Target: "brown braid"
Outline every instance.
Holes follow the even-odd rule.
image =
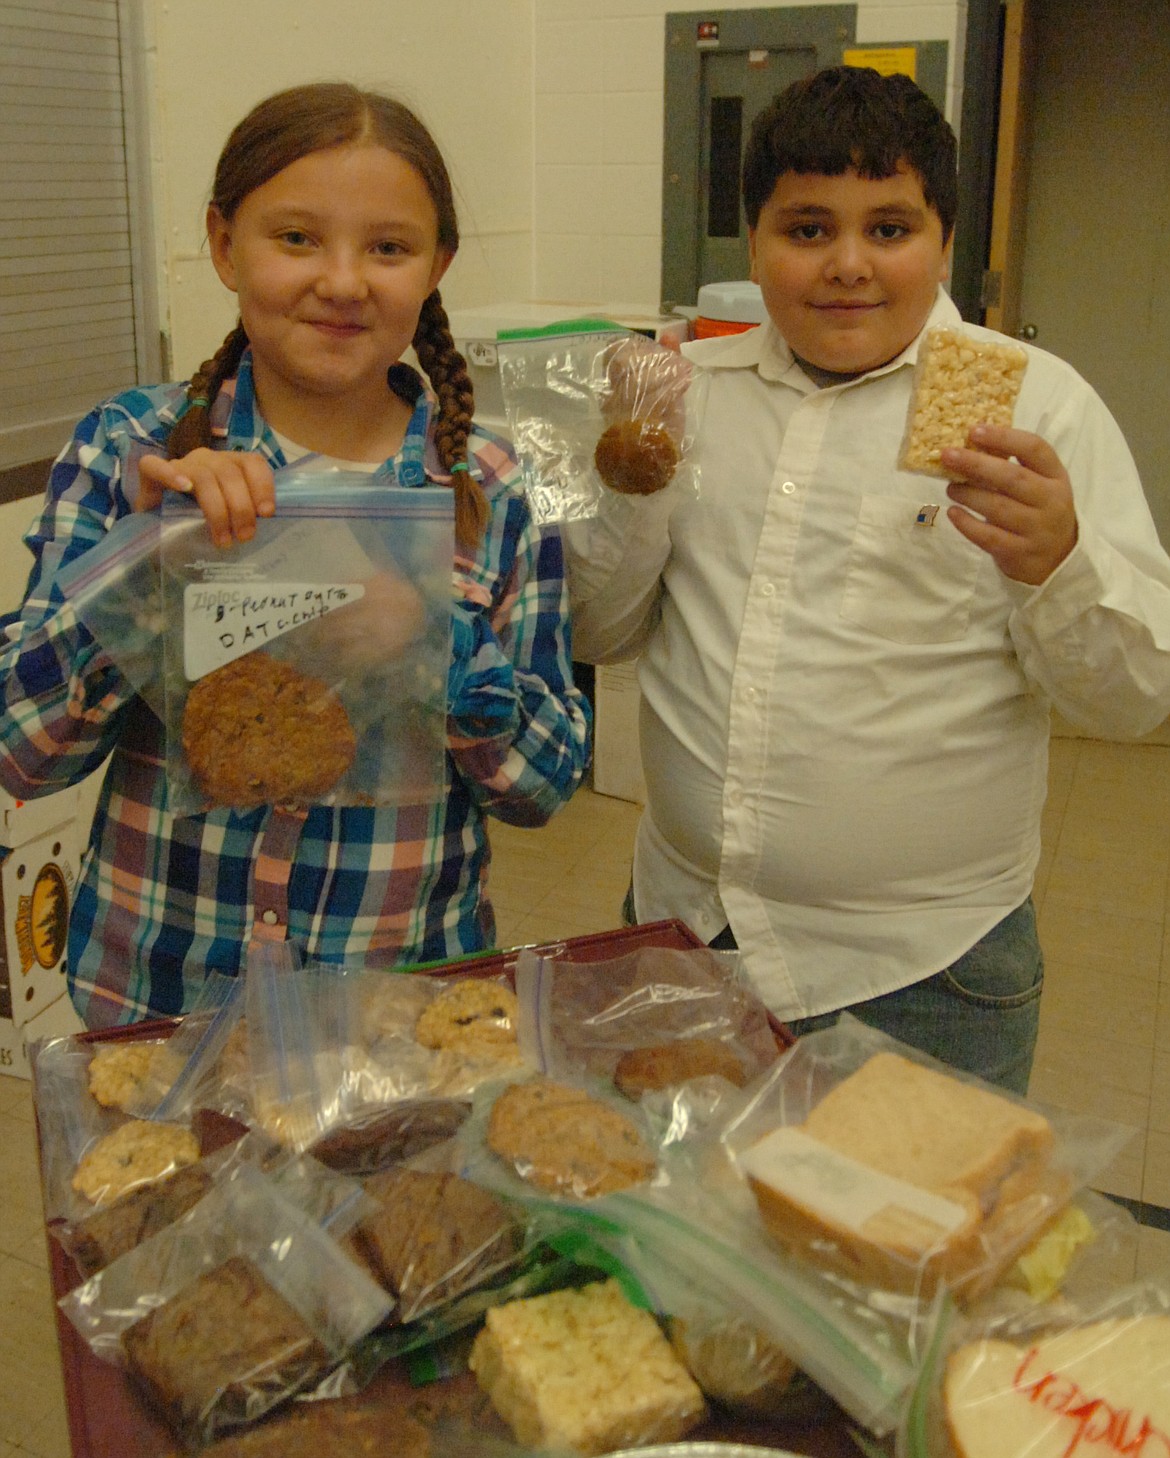
[[[413,342],[415,352],[438,398],[439,406],[434,425],[434,436],[439,458],[446,470],[454,472],[456,539],[467,546],[477,546],[482,539],[489,519],[489,508],[481,487],[467,469],[467,447],[474,407],[473,387],[463,358],[456,348],[451,334],[447,315],[436,289],[424,301]]]
[[[167,451],[169,459],[177,459],[200,447],[211,447],[211,408],[223,383],[235,373],[248,343],[248,337],[239,321],[213,357],[202,364],[189,383],[187,390],[188,407],[172,429],[167,440]]]

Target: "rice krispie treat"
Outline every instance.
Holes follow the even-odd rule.
[[[927,332],[920,344],[905,434],[898,459],[900,469],[947,479],[949,475],[939,462],[942,448],[966,446],[969,429],[980,423],[1010,425],[1027,363],[1026,351],[1006,339],[993,341],[977,339],[955,328],[937,327]]]
[[[706,1415],[702,1394],[649,1312],[633,1306],[613,1280],[507,1303],[490,1309],[472,1348],[469,1365],[496,1408],[522,1444],[582,1455],[598,1455],[633,1446],[677,1441]]]

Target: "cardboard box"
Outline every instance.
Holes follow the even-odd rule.
[[[18,800],[0,788],[0,847],[14,847],[46,834],[53,829],[75,819],[79,810],[81,794],[80,785],[31,800]]]
[[[593,788],[597,793],[645,805],[646,793],[639,747],[639,721],[640,693],[636,678],[636,663],[599,666],[596,671],[594,697],[594,733]]]
[[[0,918],[4,927],[0,945],[0,1073],[28,1077],[27,1044],[39,1037],[78,1030],[81,1026],[66,991],[66,941],[69,915],[78,874],[79,859],[76,823],[70,822],[12,848],[0,848]]]

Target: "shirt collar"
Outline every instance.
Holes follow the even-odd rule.
[[[418,372],[408,365],[400,363],[392,367],[389,387],[413,408],[400,451],[384,463],[384,468],[393,474],[401,486],[421,486],[431,482],[450,485],[452,478],[440,462],[429,428],[437,400]],[[245,350],[236,374],[222,385],[212,408],[211,434],[225,442],[224,449],[243,451],[258,451],[278,467],[287,464],[278,441],[257,410],[252,368],[252,353],[250,347]]]

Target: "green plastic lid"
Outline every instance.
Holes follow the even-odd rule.
[[[497,341],[500,342],[566,335],[606,332],[629,333],[626,327],[612,320],[585,317],[555,322],[544,326],[501,330],[497,331]]]

